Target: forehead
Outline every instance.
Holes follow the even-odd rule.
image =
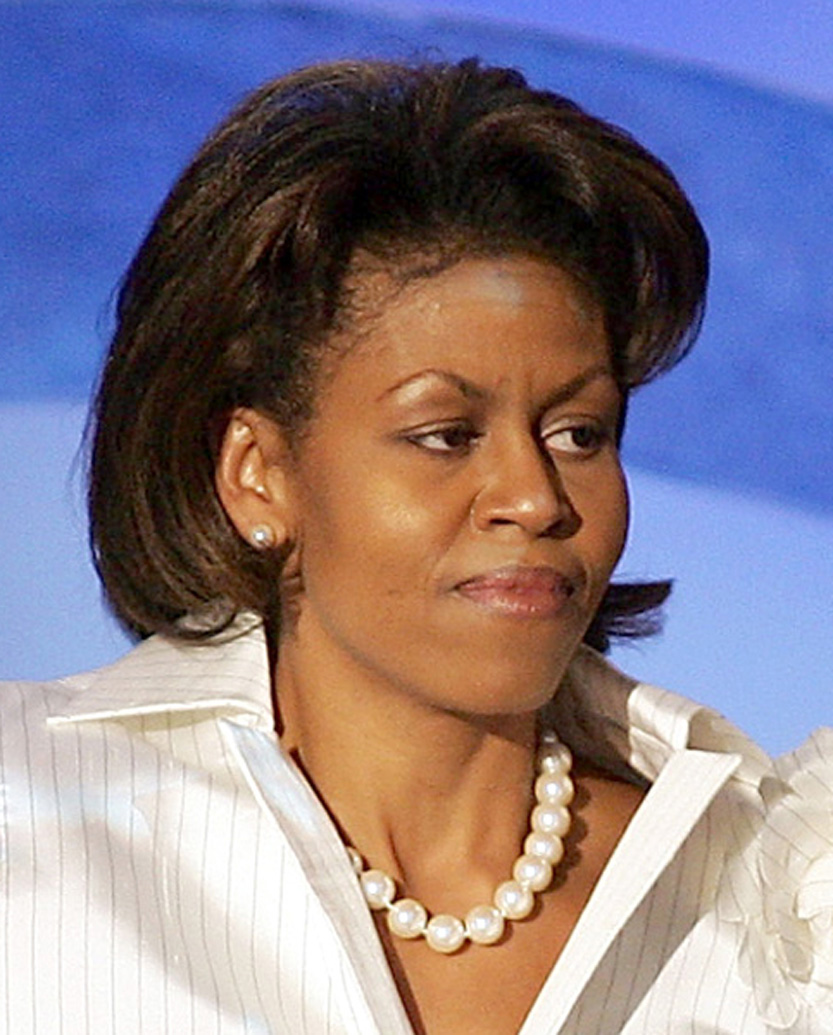
[[[312,421],[307,430],[307,444],[335,431],[342,449],[350,438],[402,416],[402,407],[442,408],[456,405],[462,395],[473,405],[507,413],[519,407],[527,414],[546,406],[565,391],[589,378],[593,392],[606,400],[619,394],[601,311],[566,272],[553,265],[532,259],[511,257],[494,259],[464,259],[446,269],[405,282],[383,269],[365,273],[353,286],[353,318],[330,342],[329,354],[318,367]]]
[[[434,311],[450,299],[513,306],[540,306],[567,296],[579,315],[591,319],[600,315],[600,309],[587,290],[569,273],[554,263],[521,254],[509,254],[501,256],[465,257],[449,263],[427,257],[421,262],[417,258],[397,266],[367,257],[358,258],[348,282],[353,305],[357,315],[369,320],[377,319],[388,311],[411,308]]]
[[[511,256],[491,259],[464,259],[446,268],[406,280],[385,268],[362,272],[351,286],[351,320],[331,339],[328,357],[319,368],[311,438],[335,426],[342,441],[353,433],[399,412],[399,406],[451,406],[460,394],[493,408],[520,407],[526,412],[536,410],[575,385],[591,383],[594,393],[620,398],[601,310],[569,274],[554,265],[531,258]]]
[[[384,360],[395,354],[404,364],[443,357],[453,362],[496,360],[523,355],[532,362],[551,360],[568,351],[580,359],[585,350],[597,360],[609,352],[602,309],[570,274],[554,264],[526,256],[513,255],[491,258],[464,258],[446,268],[413,274],[368,265],[360,268],[349,283],[352,317],[348,328],[340,336],[336,354]]]

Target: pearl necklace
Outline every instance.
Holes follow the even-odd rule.
[[[477,905],[468,912],[464,920],[448,914],[439,914],[430,918],[424,905],[414,898],[395,899],[396,885],[392,877],[380,869],[366,868],[361,855],[351,846],[347,850],[366,902],[372,910],[387,910],[387,926],[394,935],[404,939],[423,937],[430,948],[444,954],[455,953],[467,940],[480,945],[490,945],[500,940],[507,920],[521,920],[529,916],[534,906],[534,894],[545,890],[552,882],[553,870],[565,853],[563,841],[572,823],[568,807],[574,797],[574,788],[569,773],[572,763],[571,752],[551,730],[542,734],[538,755],[538,774],[534,786],[536,802],[530,814],[530,831],[524,842],[524,850],[512,866],[512,878],[500,883],[494,892],[492,904]]]

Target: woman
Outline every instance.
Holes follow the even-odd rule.
[[[629,393],[684,354],[702,311],[708,252],[700,224],[669,171],[628,137],[552,93],[532,91],[518,73],[466,62],[415,67],[351,62],[308,69],[262,87],[210,138],[173,190],[127,275],[95,412],[90,499],[95,558],[114,613],[144,642],[115,666],[53,684],[5,689],[2,758],[6,811],[6,1032],[491,1033],[821,1032],[830,1016],[823,961],[803,941],[823,892],[798,917],[763,893],[758,871],[762,847],[772,873],[794,875],[797,862],[766,855],[767,839],[799,828],[800,778],[819,767],[803,755],[780,768],[710,711],[617,674],[599,655],[611,635],[649,632],[668,585],[610,586],[627,527],[627,496],[618,454]]]

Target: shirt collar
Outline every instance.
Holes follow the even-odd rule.
[[[163,713],[213,712],[235,717],[237,722],[269,730],[274,728],[268,657],[264,631],[258,617],[244,613],[221,635],[205,642],[178,641],[159,635],[150,637],[113,664],[63,680],[59,684],[64,693],[57,696],[57,703],[48,721],[52,725],[87,722]]]
[[[155,635],[113,664],[61,682],[68,692],[49,720],[52,725],[152,714],[215,711],[261,729],[275,728],[264,627],[256,616],[245,612],[223,636],[207,642],[181,642]],[[636,774],[652,783],[675,752],[688,749],[739,755],[735,778],[756,786],[770,767],[769,757],[738,729],[713,710],[671,692],[629,678],[592,649],[581,646],[547,712],[548,721],[575,750],[626,776]]]
[[[629,678],[590,647],[580,646],[548,711],[548,717],[561,737],[577,751],[626,776],[635,773],[652,784],[673,755],[680,751],[691,750],[737,755],[738,761],[735,778],[756,788],[771,766],[770,759],[755,743],[716,711],[669,691]]]

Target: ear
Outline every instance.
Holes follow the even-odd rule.
[[[215,473],[215,485],[220,500],[228,516],[243,539],[255,546],[279,547],[294,539],[295,515],[291,489],[291,456],[285,434],[275,422],[254,410],[241,407],[233,412],[223,436]],[[264,531],[271,532],[271,540]]]

